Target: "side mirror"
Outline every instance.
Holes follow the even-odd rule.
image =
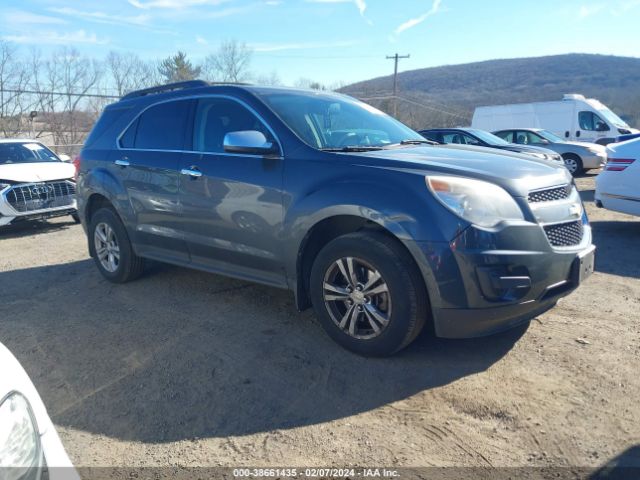
[[[57,156],[61,161],[66,162],[71,162],[72,160],[70,156],[66,154],[61,154]]]
[[[243,131],[230,132],[225,135],[223,142],[224,151],[230,153],[257,155],[265,155],[277,153],[278,149],[271,141],[270,143],[262,132],[251,130]]]

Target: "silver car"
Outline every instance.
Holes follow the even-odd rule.
[[[606,147],[594,143],[578,142],[572,142],[566,141],[552,132],[546,130],[533,128],[520,128],[518,129],[509,129],[493,132],[496,136],[500,137],[509,142],[522,145],[528,145],[542,147],[552,150],[560,154],[564,160],[566,168],[575,176],[584,172],[584,170],[600,168],[606,163],[607,158]]]

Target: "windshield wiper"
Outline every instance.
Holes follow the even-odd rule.
[[[347,146],[343,147],[335,147],[321,148],[320,151],[335,152],[358,152],[375,151],[383,149],[379,146]]]
[[[417,145],[421,144],[436,145],[440,145],[440,143],[435,141],[424,139],[425,140],[417,139],[407,139],[400,142],[398,143],[401,145]]]

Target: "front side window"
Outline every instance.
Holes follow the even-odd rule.
[[[444,133],[442,136],[443,140],[445,144],[465,144],[464,140],[463,135],[462,135],[458,133]]]
[[[423,137],[398,121],[369,105],[346,96],[319,92],[309,93],[293,93],[267,90],[257,92],[259,96],[266,104],[300,139],[313,148],[331,150],[353,147],[380,148],[390,145],[399,144],[403,141],[424,141]]]
[[[231,132],[252,130],[262,132],[269,142],[274,142],[273,136],[266,126],[248,109],[236,101],[225,98],[206,98],[199,100],[196,111],[193,138],[193,149],[200,152],[219,153],[224,153],[224,139],[226,134]]]
[[[13,142],[9,143],[0,143],[0,164],[32,163],[49,162],[60,162],[61,160],[50,150],[40,143],[28,142]]]
[[[129,127],[122,136],[120,140],[120,147],[125,148],[152,150],[184,150],[185,136],[191,102],[186,100],[161,103],[151,107],[143,112]]]
[[[608,126],[599,116],[592,112],[588,111],[579,112],[579,121],[580,129],[587,131],[605,131],[610,130]]]

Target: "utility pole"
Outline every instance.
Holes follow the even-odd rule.
[[[397,52],[394,56],[386,56],[386,59],[394,59],[394,69],[393,86],[393,90],[394,106],[393,104],[394,117],[397,117],[397,83],[398,67],[398,63],[400,59],[407,59],[411,57],[408,55],[400,56]]]

